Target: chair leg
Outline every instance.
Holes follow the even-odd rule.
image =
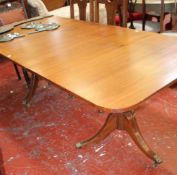
[[[146,4],[145,0],[143,0],[142,5],[142,9],[143,19],[142,26],[142,30],[145,31],[146,15]]]
[[[95,7],[94,12],[95,10],[94,14],[95,12],[95,22],[98,23],[99,23],[99,4],[98,0],[95,0]]]
[[[18,80],[22,80],[21,79],[20,73],[16,64],[14,62],[13,64],[18,78]]]
[[[120,24],[119,25],[123,27],[123,14],[122,10],[121,5],[120,6],[119,3],[117,8],[120,19]]]
[[[94,15],[95,17],[94,12],[94,1],[92,0],[90,0],[90,21],[93,22],[94,22]]]
[[[132,0],[129,2],[129,12],[130,24],[129,28],[131,29],[135,29],[133,22],[134,18],[133,20],[133,14],[135,10],[136,0],[135,1],[134,3]]]
[[[164,0],[161,0],[160,14],[160,32],[161,34],[164,30],[164,19],[165,7]]]
[[[127,27],[127,23],[128,17],[127,13],[128,11],[128,6],[129,0],[123,0],[122,5],[122,25],[123,27]]]

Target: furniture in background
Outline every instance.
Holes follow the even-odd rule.
[[[43,1],[41,0],[28,0],[29,8],[33,17],[36,16],[40,15],[44,15],[49,14],[62,17],[69,18],[80,19],[79,7],[77,3],[79,1],[72,1],[72,9],[69,5],[67,6],[66,6],[52,10],[48,10],[45,5]],[[86,12],[83,13],[86,13],[86,20],[90,20],[90,3],[87,3]],[[80,2],[81,6],[85,1],[85,0],[82,2],[81,0]],[[49,1],[48,3],[50,3]]]
[[[102,11],[100,14],[99,12],[100,8],[99,7],[100,4],[105,4],[105,8],[107,13],[108,18],[109,16],[107,23],[110,24],[114,24],[119,25],[125,27],[127,27],[127,22],[131,22],[134,21],[130,19],[132,19],[137,20],[142,19],[142,14],[138,12],[134,12],[134,8],[135,4],[133,0],[111,0],[113,1],[107,0],[95,0],[95,22],[99,22],[99,16],[103,16]]]
[[[47,13],[52,14],[56,16],[67,18],[81,19],[81,13],[82,13],[86,16],[82,17],[84,20],[91,21],[95,21],[94,17],[95,18],[97,18],[97,20],[96,21],[102,24],[107,24],[108,22],[108,17],[110,17],[110,10],[106,11],[105,4],[103,3],[99,3],[99,8],[95,5],[96,8],[98,8],[94,10],[93,7],[93,0],[87,1],[89,3],[85,4],[86,8],[87,9],[81,7],[83,4],[85,0],[83,2],[78,0],[71,0],[71,6],[65,6],[61,8],[57,9],[47,12],[47,10],[44,4],[41,0],[28,0],[29,5],[31,6],[36,13],[36,14],[32,16],[38,15],[42,15]],[[121,10],[122,12],[122,26],[126,26],[127,22],[127,4],[128,0],[123,0],[125,1],[119,0],[112,0],[114,1],[109,4],[117,3],[116,1],[122,2]],[[85,9],[83,11],[79,11],[80,8]],[[109,0],[107,0],[107,5],[108,4]],[[80,7],[78,5],[78,1],[80,5]],[[114,7],[115,10],[118,7]],[[125,6],[126,8],[126,9],[124,8]],[[98,18],[98,16],[99,17],[99,21]],[[109,13],[108,15],[106,14]]]
[[[67,18],[81,19],[81,13],[86,13],[84,18],[88,21],[94,21],[94,13],[93,4],[93,0],[89,1],[87,1],[88,3],[86,5],[86,12],[85,10],[80,13],[79,10],[78,2],[79,2],[81,6],[83,4],[85,0],[83,2],[78,0],[73,1],[71,0],[71,6],[69,5],[59,8],[58,8],[54,10],[48,11],[45,5],[42,1],[43,0],[28,0],[29,8],[33,17],[35,16],[47,14],[48,13],[57,16]],[[107,17],[105,8],[104,4],[101,4],[99,9],[99,13],[103,15],[100,16],[100,20],[99,22],[103,24],[107,24]],[[89,2],[91,2],[91,6],[90,7],[90,3]],[[74,15],[73,13],[74,11]]]
[[[89,13],[91,23],[92,22],[94,22],[94,0],[89,0],[89,3],[88,2],[87,0],[70,0],[70,17],[74,19],[75,17],[75,9],[74,5],[75,3],[78,7],[79,14],[79,18],[80,20],[84,20],[85,22],[86,18],[86,14],[87,16],[86,12],[87,4],[89,4]]]
[[[28,13],[30,18],[33,17],[39,16],[43,16],[47,14],[48,14],[48,10],[42,0],[28,0],[28,6],[27,10],[28,8]]]
[[[103,15],[99,13],[99,6],[100,4],[104,4],[105,5],[105,9],[107,14],[107,24],[115,25],[116,23],[115,18],[117,14],[118,13],[120,17],[121,22],[120,23],[122,22],[122,11],[121,9],[123,8],[121,8],[123,4],[122,5],[122,0],[95,0],[95,22],[99,23],[100,14],[101,15]]]
[[[175,37],[177,37],[177,15],[176,14],[172,14],[172,26],[171,30],[168,30],[162,33],[164,35]]]
[[[172,31],[173,31],[177,32],[177,15],[176,14],[172,14]]]
[[[18,21],[26,19],[28,17],[26,9],[27,3],[27,1],[25,0],[7,0],[9,1],[5,0],[7,1],[0,2],[0,17],[1,25],[4,25],[12,23],[16,21]]]
[[[145,30],[147,20],[148,20],[149,17],[151,21],[151,26],[153,22],[154,23],[152,20],[152,17],[156,17],[158,21],[155,23],[160,25],[159,27],[159,31],[156,31],[161,33],[165,30],[164,27],[164,22],[163,24],[165,12],[164,9],[165,11],[164,7],[165,3],[164,5],[164,0],[160,0],[160,4],[159,5],[160,9],[160,13],[159,14],[155,12],[156,13],[150,12],[149,13],[146,9],[146,0],[142,0],[143,2],[142,1],[143,16],[143,22],[142,29]]]
[[[118,6],[118,10],[122,11],[122,13],[118,14],[121,16],[116,15],[116,25],[128,26],[128,27],[133,28],[135,27],[137,30],[141,30],[145,28],[146,31],[159,32],[165,30],[165,24],[170,22],[170,19],[167,23],[166,21],[166,16],[168,15],[165,15],[165,22],[159,18],[164,18],[163,15],[163,11],[171,13],[173,10],[173,14],[176,6],[175,0],[164,0],[164,7],[162,4],[160,8],[161,0],[148,0],[144,1],[144,6],[143,4],[143,0],[117,0],[122,3],[122,6]],[[53,14],[53,15],[61,17],[69,18],[71,17],[70,12],[70,6],[65,6],[48,12],[47,9],[41,0],[28,0],[28,3],[33,4],[33,5],[31,6],[35,7],[36,11],[39,15],[43,15],[47,13]],[[95,15],[95,21],[98,22],[102,24],[107,24],[107,13],[104,2],[105,0],[96,0],[96,2],[99,2],[99,9],[97,3],[95,3],[95,11],[91,14]],[[154,22],[154,20],[149,20],[148,15],[144,15],[144,23],[143,22],[143,14],[142,16],[143,11],[149,12],[151,10],[157,13],[156,14],[152,14],[157,17],[158,21]],[[74,18],[76,19],[80,19],[80,17],[79,8],[77,4],[74,4]],[[90,21],[90,3],[87,3],[86,12],[86,20]],[[136,6],[130,5],[132,1],[132,3],[136,2]],[[111,2],[112,4],[115,2],[109,0],[106,2]],[[159,16],[161,10],[162,10],[161,17]],[[127,21],[131,22],[127,25]],[[44,5],[39,5],[41,3]],[[129,11],[129,14],[126,12]],[[129,1],[129,5],[127,4]],[[37,7],[37,3],[39,3],[38,5]],[[126,9],[124,8],[122,7],[126,7]],[[133,10],[132,12],[132,8],[133,6]],[[161,20],[161,24],[160,26],[160,22]],[[143,27],[143,23],[145,27]],[[115,13],[114,10],[113,13]],[[35,6],[34,3],[36,4]],[[121,23],[122,20],[122,25]],[[164,25],[162,24],[165,23]],[[133,23],[133,27],[132,26]]]
[[[166,23],[171,23],[169,19],[168,22],[166,22],[166,17],[168,13],[172,14],[174,10],[175,12],[176,4],[176,0],[137,0],[136,2],[135,11],[142,11],[143,17],[143,21],[136,21],[136,19],[133,23],[136,29],[141,30],[141,29],[144,30],[156,32],[160,32],[161,33],[167,30],[166,25]],[[151,20],[154,19],[156,20]]]
[[[65,1],[67,0],[42,0],[45,5],[49,11],[59,8],[63,7],[67,2]]]
[[[176,5],[177,1],[175,0],[175,8],[171,9],[172,13],[171,12],[171,17],[172,21],[171,30],[168,30],[162,33],[164,35],[172,36],[177,37],[177,5],[176,7],[177,3]]]
[[[6,0],[2,2],[0,2],[0,24],[3,25],[11,24],[11,23],[23,20],[28,18],[27,10],[27,0]],[[23,74],[28,86],[29,86],[30,82],[30,79],[27,72],[23,67],[22,70]],[[13,63],[14,67],[15,70],[19,80],[21,80],[21,77],[17,64]]]

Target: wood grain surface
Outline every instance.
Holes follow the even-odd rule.
[[[134,30],[112,26],[101,25],[82,21],[52,17],[54,18],[44,19],[45,22],[56,22],[60,23],[61,27],[54,31],[43,32],[36,34],[26,36],[7,43],[0,43],[0,54],[25,67],[61,87],[92,103],[105,108],[120,110],[126,110],[132,108],[164,87],[176,81],[177,77],[177,39],[172,37],[163,36],[159,34],[143,32],[137,32]],[[23,33],[27,33],[30,31],[17,28],[14,30]]]

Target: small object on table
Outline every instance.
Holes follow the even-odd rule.
[[[0,34],[7,32],[14,29],[14,27],[15,27],[22,24],[29,22],[34,21],[41,19],[48,18],[48,17],[52,17],[54,15],[52,15],[48,14],[50,15],[39,16],[25,20],[17,22],[11,23],[13,24],[5,25],[0,27]]]
[[[10,34],[5,34],[0,36],[0,42],[7,42],[13,40],[15,38],[20,38],[26,36],[19,33],[8,33]]]
[[[6,32],[8,32],[14,28],[13,25],[9,24],[10,25],[5,25],[0,27],[0,34],[2,34]]]
[[[60,25],[56,23],[51,23],[47,24],[37,23],[34,28],[36,30],[27,34],[32,34],[45,31],[49,31],[54,30],[60,27]],[[29,28],[29,24],[27,27]],[[33,25],[32,23],[31,27]],[[23,27],[24,29],[24,26]]]
[[[21,25],[21,29],[35,29],[37,26],[38,25],[41,23],[32,22],[30,23],[29,23]]]

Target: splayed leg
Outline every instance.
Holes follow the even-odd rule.
[[[141,133],[139,128],[135,117],[134,112],[130,111],[127,112],[114,114],[113,113],[109,114],[104,124],[100,130],[92,137],[84,141],[82,141],[76,144],[76,147],[79,148],[92,143],[98,142],[104,139],[105,138],[115,130],[117,129],[120,130],[126,130],[131,137],[139,148],[144,152],[144,154],[154,161],[154,166],[156,166],[161,163],[162,163],[162,161],[158,155],[152,151],[152,150],[146,143]]]

